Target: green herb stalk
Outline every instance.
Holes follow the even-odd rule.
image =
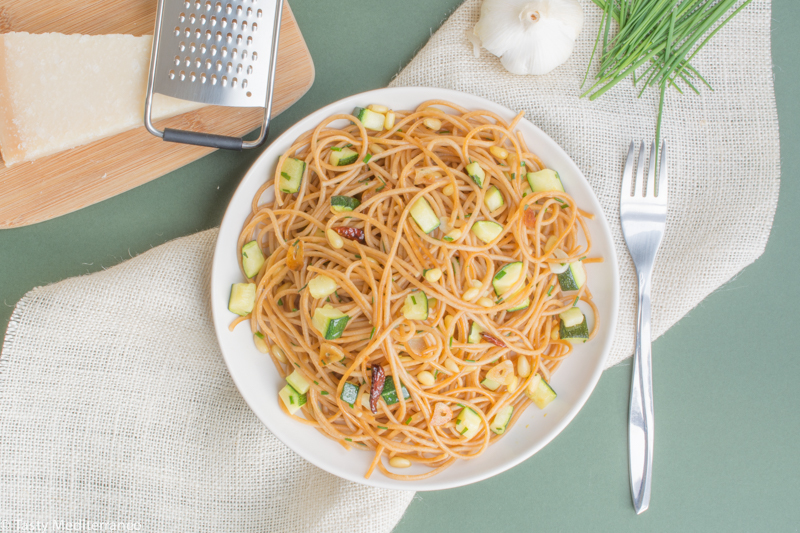
[[[744,0],[736,9],[732,8],[741,0],[592,0],[604,13],[582,85],[586,82],[599,45],[599,70],[594,82],[581,96],[594,100],[628,77],[632,77],[634,86],[641,84],[640,97],[648,87],[657,87],[660,93],[656,132],[656,146],[660,146],[660,135],[666,89],[672,88],[683,94],[681,84],[699,94],[696,84],[700,82],[714,90],[690,62],[709,40],[752,0]],[[618,32],[612,36],[612,19],[617,22]]]

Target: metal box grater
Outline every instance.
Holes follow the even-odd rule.
[[[259,146],[266,138],[270,120],[283,0],[159,0],[158,4],[145,105],[144,123],[148,131],[166,141],[237,150]],[[200,103],[233,107],[261,107],[265,109],[259,137],[254,141],[244,141],[240,138],[166,128],[161,132],[151,122],[152,99],[155,93]]]

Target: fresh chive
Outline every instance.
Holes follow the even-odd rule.
[[[414,305],[416,305],[416,300],[414,296],[412,294],[411,298],[413,306]]]
[[[506,271],[500,271],[495,277],[496,280],[499,280],[506,276]]]
[[[382,426],[377,426],[377,428],[385,430],[388,430],[388,427]]]
[[[323,390],[323,391],[320,392],[321,395],[326,395],[330,394],[328,392]]]
[[[343,149],[340,147],[331,147],[330,150],[339,152]]]
[[[281,172],[281,176],[286,179],[289,180],[293,179],[287,173],[283,172]]]
[[[317,385],[319,385],[319,384],[316,380],[312,381]]]
[[[372,154],[368,153],[367,154],[364,158],[363,161],[365,164],[369,162],[372,156]]]
[[[308,283],[308,281],[303,287],[298,290],[298,293],[301,292],[307,287]]]
[[[405,425],[409,425],[411,423],[413,416],[409,416],[407,420],[405,421]]]
[[[525,161],[523,161],[519,164],[523,167],[527,166],[526,165]]]
[[[373,327],[369,338],[372,339],[374,335],[375,331],[376,328]]]
[[[549,288],[548,293],[547,291],[547,296],[550,296],[554,288],[554,285],[551,285]]]
[[[344,146],[348,148],[353,146],[353,144],[352,143],[348,143]]]
[[[283,303],[283,299],[281,299],[283,298],[279,299],[277,303],[279,303],[277,304],[281,306],[285,303]]]
[[[584,261],[582,260],[586,259],[587,256],[584,256],[580,258],[579,261]]]
[[[574,301],[572,306],[574,307],[578,305],[577,304],[579,300],[579,296],[576,296],[575,300]]]
[[[359,441],[359,442],[356,443],[360,445],[361,445],[365,447],[368,446],[364,443]]]
[[[355,258],[357,259],[361,259],[362,257],[361,258],[360,254],[355,254]]]
[[[298,310],[297,308],[293,308],[292,311],[293,312],[297,312]]]
[[[345,438],[346,441],[351,442],[352,442],[352,439],[348,438]]]
[[[299,368],[300,366],[298,363],[294,362],[293,364]]]
[[[450,337],[449,342],[449,347],[452,347],[453,339],[453,337]]]
[[[437,368],[434,373],[434,378],[437,378],[438,377],[439,371]]]

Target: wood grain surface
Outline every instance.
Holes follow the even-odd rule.
[[[159,177],[210,153],[213,149],[165,142],[147,132],[143,126],[114,136],[9,168],[0,163],[0,228],[19,227],[50,219],[101,201]],[[4,0],[0,6],[0,33],[13,31],[97,34],[122,33],[137,35],[153,34],[157,0]],[[284,4],[273,107],[273,117],[298,100],[312,85],[314,78],[313,62],[288,4]],[[263,113],[263,108],[226,108],[211,106],[157,122],[158,129],[168,127],[236,136],[241,136],[259,126]]]

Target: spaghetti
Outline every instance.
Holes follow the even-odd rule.
[[[394,111],[372,105],[373,116],[333,115],[299,138],[278,161],[275,175],[258,190],[237,244],[240,251],[253,240],[266,258],[253,278],[256,295],[252,312],[230,325],[246,319],[283,377],[298,376],[307,389],[279,402],[286,414],[317,429],[346,448],[369,449],[375,454],[366,478],[377,468],[388,477],[410,481],[436,475],[459,459],[473,459],[504,435],[531,403],[546,404],[550,378],[578,342],[593,338],[600,322],[581,265],[602,259],[588,257],[592,241],[585,222],[593,216],[580,210],[559,182],[553,187],[535,185],[545,166],[515,129],[522,112],[510,123],[488,111],[469,111],[447,101],[427,101],[413,111]],[[403,475],[389,469],[416,463],[428,467],[423,474]],[[577,304],[581,300],[596,316],[590,332]],[[288,162],[302,163],[297,180],[286,172]],[[262,202],[262,194],[274,187],[274,201]],[[564,339],[575,328],[585,331]],[[296,192],[283,184],[298,183]],[[566,278],[576,285],[564,287]]]

